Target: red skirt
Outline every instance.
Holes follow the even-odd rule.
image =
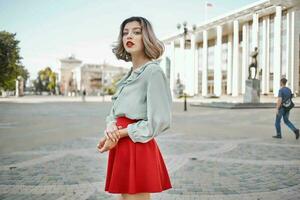
[[[155,193],[172,188],[168,173],[162,156],[155,140],[153,139],[146,143],[135,143],[128,137],[124,137],[119,140],[115,148],[111,149],[109,152],[105,191],[112,193],[131,194],[142,193]],[[128,124],[134,123],[138,121],[123,117],[118,117],[116,122],[117,126],[122,126],[122,128],[126,128]]]

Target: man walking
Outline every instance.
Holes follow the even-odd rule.
[[[85,102],[86,90],[84,89],[82,93],[82,101]]]
[[[286,78],[282,78],[280,81],[280,85],[281,87],[278,94],[278,98],[276,106],[276,117],[275,124],[277,135],[272,137],[274,138],[278,138],[278,139],[282,138],[281,133],[281,127],[280,122],[281,124],[281,118],[283,118],[284,122],[295,134],[297,140],[299,137],[299,129],[298,129],[290,122],[289,117],[289,110],[286,109],[282,104],[286,102],[287,101],[291,101],[292,95],[293,97],[291,90],[287,87],[286,86],[287,80]]]

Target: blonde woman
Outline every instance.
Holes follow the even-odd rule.
[[[112,96],[113,105],[109,114],[106,119],[107,125],[104,137],[100,139],[98,146],[99,151],[102,153],[109,150],[109,154],[105,190],[110,193],[114,193],[121,194],[119,199],[126,200],[137,199],[142,200],[146,200],[150,199],[150,193],[155,193],[164,191],[172,187],[164,161],[156,142],[154,138],[155,137],[169,128],[171,123],[171,105],[172,101],[171,94],[166,77],[156,60],[163,54],[164,46],[156,37],[149,21],[142,17],[132,17],[127,19],[121,24],[118,42],[114,47],[113,51],[118,59],[124,60],[128,62],[132,62],[132,66],[130,70],[117,84],[117,92]]]

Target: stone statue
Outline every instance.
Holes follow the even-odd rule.
[[[249,74],[248,78],[249,80],[253,78],[250,77],[252,77],[251,70],[251,68],[254,68],[255,72],[254,73],[254,77],[253,79],[256,79],[257,69],[257,61],[258,49],[256,46],[254,50],[250,55],[252,57],[252,61],[250,65],[249,66],[248,70]]]
[[[178,72],[177,77],[177,78],[175,86],[174,93],[175,93],[177,97],[183,96],[183,92],[185,88],[185,87],[181,82],[180,78],[180,74]]]

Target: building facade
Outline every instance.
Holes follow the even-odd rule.
[[[74,78],[78,84],[77,84],[79,92],[80,91],[86,90],[87,95],[99,95],[103,92],[102,89],[112,84],[114,79],[115,79],[125,74],[128,70],[124,68],[110,65],[106,63],[102,63],[104,64],[83,64],[77,71],[76,76],[74,76]]]
[[[261,0],[232,12],[207,21],[191,30],[187,30],[187,34],[181,33],[176,34],[163,40],[166,50],[163,56],[162,64],[170,83],[171,90],[174,91],[176,82],[179,76],[185,87],[185,92],[189,95],[193,95],[208,96],[213,95],[217,96],[226,95],[237,96],[245,94],[245,82],[249,75],[248,68],[252,61],[250,54],[254,51],[255,47],[258,47],[257,65],[257,74],[256,78],[260,80],[261,84],[261,94],[277,96],[278,91],[280,87],[280,79],[285,76],[288,80],[288,87],[290,87],[296,96],[299,95],[299,91],[300,83],[299,79],[300,35],[300,0],[294,0],[284,1],[282,0]]]
[[[72,56],[63,59],[60,59],[61,63],[60,74],[60,84],[61,88],[60,89],[62,94],[68,96],[73,96],[80,95],[84,89],[87,95],[99,95],[102,91],[103,87],[111,85],[114,79],[126,73],[128,69],[116,66],[111,65],[106,63],[100,64],[86,64]]]
[[[71,56],[61,59],[60,60],[61,65],[60,70],[60,89],[61,93],[65,95],[70,96],[72,92],[75,92],[77,87],[76,84],[76,83],[73,78],[74,76],[74,70],[75,70],[81,66],[82,62],[81,60],[76,59],[74,55],[69,55]]]

